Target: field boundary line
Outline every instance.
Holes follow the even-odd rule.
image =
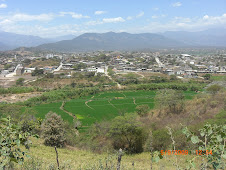
[[[92,101],[93,100],[88,100],[90,101],[86,101],[85,104],[87,107],[93,110],[95,110],[95,109],[89,106],[88,103]]]
[[[110,101],[112,101],[110,100],[112,99],[108,100],[108,103],[113,107],[117,109]]]
[[[136,102],[135,98],[133,96],[133,101],[134,105],[137,105]]]
[[[75,119],[77,119],[77,117],[72,113],[64,109],[65,101],[63,101],[61,106],[60,109],[61,110],[66,113],[68,114]]]

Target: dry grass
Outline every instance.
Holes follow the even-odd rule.
[[[105,168],[107,163],[109,167],[112,163],[116,167],[117,161],[117,154],[108,154],[106,153],[102,154],[98,154],[76,148],[69,146],[65,148],[60,148],[56,150],[58,150],[60,166],[63,167],[60,169],[98,169],[102,164]],[[30,149],[30,154],[31,158],[25,158],[24,169],[30,169],[31,167],[32,157],[33,161],[32,165],[38,169],[38,167],[41,169],[48,169],[51,167],[55,167],[55,169],[57,165],[56,160],[56,155],[55,151],[53,147],[49,147],[42,145],[43,141],[40,139],[32,139],[33,143],[32,147]],[[151,165],[151,158],[150,153],[145,152],[140,154],[130,155],[123,155],[121,165],[122,169],[134,169],[143,170],[150,169]],[[153,163],[153,169],[161,169],[172,170],[176,169],[175,162],[175,155],[167,155],[161,160],[157,163]],[[192,158],[194,156],[186,155],[177,155],[178,162],[180,167],[186,168],[185,160]],[[112,168],[115,169],[117,168]]]

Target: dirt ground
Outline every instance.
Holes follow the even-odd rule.
[[[1,95],[0,98],[0,102],[5,102],[10,103],[21,102],[26,100],[32,97],[40,96],[42,93],[43,92],[31,92],[33,93],[29,93],[15,94],[9,94]]]
[[[4,77],[4,76],[0,74],[0,87],[8,88],[16,84],[16,80],[20,78],[24,78],[25,80],[25,85],[27,81],[28,82],[38,79],[37,78],[37,77],[29,75],[16,76],[8,77]]]

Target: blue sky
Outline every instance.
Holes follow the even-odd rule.
[[[35,35],[43,37],[53,37],[71,34],[78,35],[88,32],[109,32],[107,31],[138,33],[150,32],[155,33],[167,31],[198,31],[213,28],[221,27],[226,28],[226,0],[0,0],[0,30],[3,31],[31,35]]]

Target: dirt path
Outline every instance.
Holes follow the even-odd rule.
[[[112,99],[108,100],[109,104],[113,107],[117,109],[110,101],[112,101],[110,100]]]
[[[70,115],[72,118],[73,116],[73,122],[75,122],[75,120],[78,120],[76,116],[72,113],[67,111],[67,110],[64,109],[65,101],[63,101],[61,106],[60,109],[61,110],[66,113]],[[76,129],[74,129],[76,135],[78,136],[79,135],[79,131]]]
[[[133,101],[134,105],[137,105],[134,97],[133,96]]]
[[[135,73],[143,78],[145,77],[145,76],[137,72],[135,72]]]
[[[93,110],[95,110],[95,109],[89,106],[88,103],[92,101],[93,100],[88,100],[90,101],[86,101],[85,104],[86,106]]]
[[[75,119],[77,119],[77,118],[73,113],[69,112],[68,111],[64,109],[65,101],[63,101],[61,106],[60,109],[61,110],[68,114]]]
[[[124,93],[120,93],[125,97],[126,99],[126,95]]]

